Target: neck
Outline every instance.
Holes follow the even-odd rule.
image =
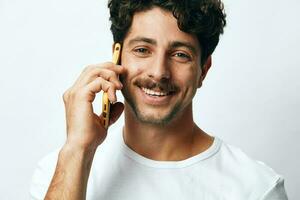
[[[125,103],[125,115],[124,140],[127,146],[139,154],[145,157],[153,160],[168,161],[174,161],[183,160],[195,155],[207,149],[212,143],[213,139],[196,126],[193,120],[192,109],[192,105],[189,105],[181,115],[174,119],[169,123],[165,125],[160,125],[145,123],[143,123],[137,120],[128,104]]]

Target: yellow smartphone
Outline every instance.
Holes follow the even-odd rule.
[[[102,124],[105,128],[106,129],[108,128],[110,116],[110,103],[107,92],[105,92],[103,93],[102,102],[102,118],[103,116]],[[114,64],[118,64],[119,62],[120,57],[121,47],[120,43],[115,43],[113,52],[113,56],[112,61]]]

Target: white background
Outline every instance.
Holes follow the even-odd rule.
[[[111,51],[112,39],[109,28],[107,1],[53,0],[49,1],[27,0],[0,0],[0,132],[1,136],[0,143],[0,199],[5,200],[27,199],[31,176],[37,163],[44,155],[63,144],[65,139],[65,120],[62,93],[71,86],[86,65],[111,60]],[[293,0],[282,1],[276,0],[258,0],[244,1],[225,0],[228,25],[213,57],[213,65],[194,100],[195,121],[206,131],[221,138],[225,141],[241,148],[252,157],[264,162],[285,177],[287,191],[290,199],[300,199],[299,187],[300,183],[299,177],[300,129],[299,119],[300,109],[300,61],[299,46],[300,42],[299,1]],[[94,105],[98,113],[101,104],[98,96]],[[115,125],[122,126],[122,119]]]

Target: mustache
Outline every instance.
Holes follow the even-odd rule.
[[[150,78],[138,78],[132,83],[135,85],[139,87],[142,87],[150,89],[159,89],[159,91],[164,92],[170,93],[171,92],[175,92],[179,90],[179,87],[174,83],[168,80],[166,80],[156,81]]]

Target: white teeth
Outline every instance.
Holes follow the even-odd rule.
[[[147,88],[142,87],[142,89],[146,94],[156,96],[165,96],[168,94],[165,92],[157,92]]]

